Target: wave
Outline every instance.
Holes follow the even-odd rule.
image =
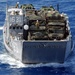
[[[56,68],[63,67],[68,67],[72,65],[73,63],[75,66],[75,63],[73,61],[69,62],[65,62],[64,64],[54,63],[50,63],[42,64],[44,63],[34,64],[24,64],[20,61],[17,60],[9,55],[5,52],[6,53],[0,54],[0,62],[3,64],[9,64],[10,66],[10,68],[30,68],[28,67],[32,68],[43,67],[52,67]],[[73,58],[73,60],[74,60],[74,59]]]
[[[2,64],[6,63],[4,64],[9,64],[11,68],[16,68],[25,67],[24,64],[23,64],[19,61],[18,61],[9,55],[5,52],[5,53],[0,54],[0,61]]]
[[[3,26],[2,27],[1,25],[0,30],[3,30]]]

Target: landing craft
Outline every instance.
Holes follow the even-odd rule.
[[[54,8],[53,6],[48,7],[44,6],[40,8],[42,9],[36,10],[32,4],[24,4],[20,6],[19,7],[19,3],[18,2],[16,6],[8,7],[7,6],[6,15],[6,19],[3,29],[3,34],[4,44],[6,48],[9,53],[10,54],[15,58],[23,62],[24,63],[30,64],[37,63],[63,63],[67,58],[72,51],[73,44],[72,39],[71,31],[69,25],[68,16],[66,14],[62,13],[61,13],[55,9]]]

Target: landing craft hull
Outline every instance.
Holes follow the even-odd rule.
[[[10,43],[10,44],[6,42],[6,37],[5,39],[6,36],[4,31],[3,33],[4,43],[6,48],[10,55],[19,60],[23,62],[24,63],[30,64],[33,63],[53,63],[51,62],[56,63],[63,63],[71,52],[72,51],[72,47],[71,43],[72,45],[72,40],[70,39],[71,40],[57,41],[29,41],[31,42],[27,41],[22,41],[24,40],[16,41],[12,40]]]
[[[9,8],[11,7],[7,7],[6,16],[5,24],[3,28],[3,32],[4,44],[6,48],[10,55],[19,60],[23,62],[24,63],[30,64],[37,63],[63,63],[71,52],[72,50],[72,44],[73,46],[72,41],[71,34],[69,25],[68,16],[66,14],[58,12],[59,11],[55,10],[53,6],[47,7],[45,6],[41,8],[41,9],[37,11],[32,4],[25,4],[20,6],[22,7],[19,7],[19,3],[17,3],[16,6]]]

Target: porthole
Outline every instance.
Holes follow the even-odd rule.
[[[19,29],[19,27],[16,28]]]
[[[15,29],[15,27],[12,28]]]
[[[22,27],[19,28],[22,29]]]

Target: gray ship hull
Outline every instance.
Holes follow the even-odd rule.
[[[10,55],[19,60],[23,62],[24,63],[30,64],[33,63],[53,63],[51,62],[56,63],[63,63],[71,52],[72,52],[72,39],[66,40],[62,41],[64,40],[60,41],[28,41],[22,40],[18,41],[12,40],[8,43],[7,44],[6,40],[5,36],[6,38],[5,32],[3,32],[4,42],[6,48]]]

